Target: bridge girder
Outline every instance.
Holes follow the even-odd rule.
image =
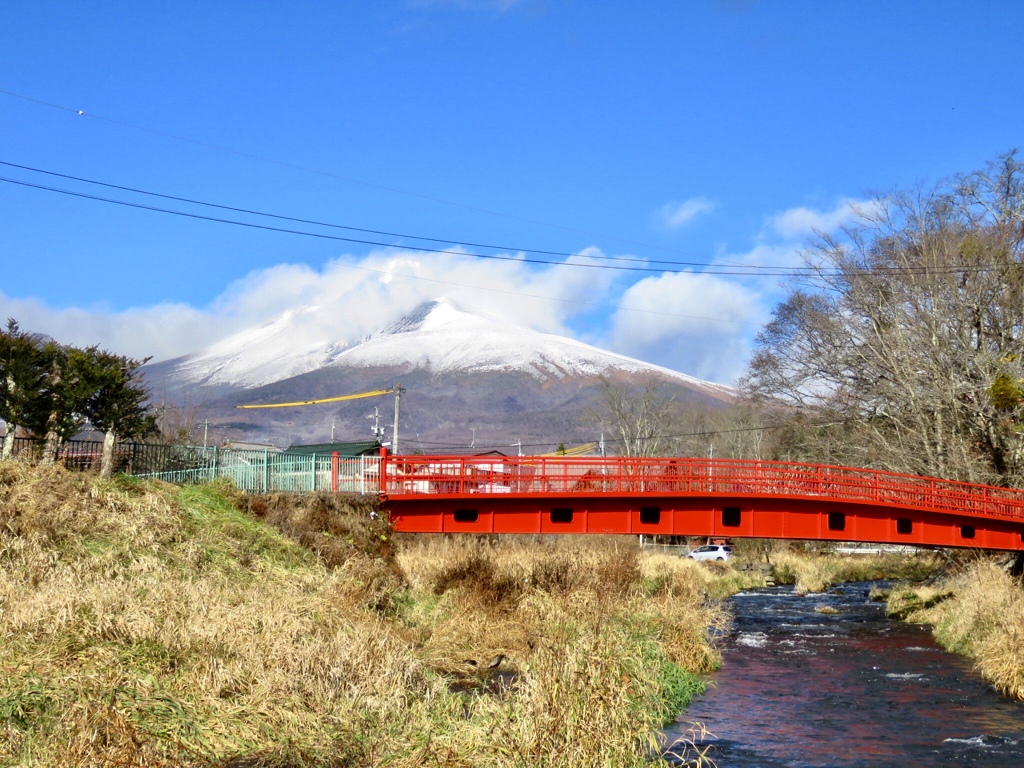
[[[722,495],[665,495],[623,496],[570,494],[564,496],[425,494],[384,499],[396,531],[413,533],[608,534],[709,536],[736,538],[761,538],[880,543],[922,546],[1024,551],[1024,522],[976,514],[962,515],[891,504],[854,502],[814,497]]]

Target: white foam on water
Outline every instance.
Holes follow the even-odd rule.
[[[891,679],[908,680],[923,679],[927,676],[922,673],[909,673],[888,673],[884,676]]]
[[[979,748],[991,748],[1011,746],[1016,746],[1020,741],[1003,737],[992,737],[982,733],[981,735],[964,738],[946,738],[943,743],[960,745]]]
[[[752,633],[740,633],[735,642],[739,645],[758,648],[764,647],[767,643],[768,638],[766,634],[761,632],[756,632]]]

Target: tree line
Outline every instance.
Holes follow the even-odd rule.
[[[139,360],[100,349],[96,346],[82,348],[61,344],[47,336],[23,331],[14,319],[8,319],[6,329],[0,332],[0,418],[7,423],[1,458],[8,459],[13,455],[14,441],[18,430],[42,441],[42,460],[51,462],[56,459],[63,444],[81,430],[87,423],[104,434],[100,473],[108,476],[113,468],[114,447],[117,441],[144,437],[156,431],[156,420],[150,409],[139,369],[150,359]]]
[[[739,386],[744,398],[737,406],[699,411],[669,406],[651,386],[641,393],[607,387],[602,417],[612,425],[626,455],[686,454],[726,456],[842,464],[1024,488],[1024,168],[1014,151],[999,156],[980,170],[955,176],[933,188],[901,189],[869,196],[850,224],[836,233],[817,233],[804,248],[802,268],[756,339],[753,356]]]

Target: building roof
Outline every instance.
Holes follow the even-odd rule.
[[[321,455],[330,455],[336,452],[343,457],[354,457],[363,455],[379,453],[381,445],[378,441],[372,440],[370,441],[336,442],[302,445],[293,445],[286,449],[284,453],[308,455],[314,454]]]
[[[280,448],[271,444],[245,441],[228,441],[220,447],[236,450],[262,450],[274,453],[282,452]]]

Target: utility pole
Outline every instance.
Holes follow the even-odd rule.
[[[605,441],[603,431],[600,436],[599,447],[599,451],[602,458],[607,458]]]
[[[518,456],[523,456],[522,450],[521,439],[517,439],[516,443],[511,444],[511,447],[517,447]]]
[[[393,429],[393,435],[391,452],[395,454],[399,454],[399,428],[401,395],[405,390],[400,384],[396,384],[395,389],[395,411]]]
[[[372,433],[376,440],[380,441],[384,433],[383,428],[380,427],[379,410],[375,405],[373,414],[367,415],[366,419],[373,419]]]
[[[208,443],[208,432],[209,420],[207,419],[203,422],[204,430],[204,436],[203,447],[206,448]]]
[[[331,443],[335,442],[335,432],[336,422],[332,421],[331,435],[330,439]]]
[[[472,440],[471,442],[470,449],[475,449],[475,434],[476,428],[470,428],[470,429],[472,433]]]

